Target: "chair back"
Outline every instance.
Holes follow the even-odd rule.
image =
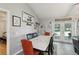
[[[51,37],[50,40],[49,48],[52,49],[50,48],[54,48],[53,43],[53,37]]]
[[[33,55],[33,51],[32,42],[28,40],[24,39],[21,40],[23,51],[24,55]]]
[[[48,32],[44,32],[44,35],[49,36],[50,36],[50,33]]]
[[[52,36],[50,40],[50,44],[53,48],[53,37]]]

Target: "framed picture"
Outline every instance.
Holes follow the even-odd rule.
[[[20,27],[21,25],[21,17],[20,17],[13,15],[12,18],[12,26]]]
[[[40,24],[41,23],[35,22],[34,25],[34,29],[38,29],[38,28]]]
[[[27,22],[26,25],[31,26],[33,24],[31,22]]]
[[[33,24],[34,16],[31,15],[23,11],[22,12],[22,21],[27,23],[26,24],[26,25],[31,26]]]
[[[34,16],[30,15],[30,14],[23,11],[22,12],[22,21],[25,22],[30,21],[31,23]]]

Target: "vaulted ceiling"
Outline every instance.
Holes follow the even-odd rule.
[[[48,19],[54,17],[58,17],[67,16],[69,12],[71,7],[72,7],[73,4],[71,3],[30,3],[28,4],[38,17],[40,19]]]

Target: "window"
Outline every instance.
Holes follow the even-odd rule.
[[[71,29],[71,24],[70,23],[66,23],[65,26],[65,31],[70,31]]]
[[[55,24],[55,31],[58,32],[60,31],[60,24]]]

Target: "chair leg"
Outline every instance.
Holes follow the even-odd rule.
[[[51,55],[53,55],[53,49],[51,47]]]
[[[53,49],[52,45],[49,45],[48,51],[48,55],[53,55]]]
[[[51,55],[51,46],[49,44],[48,49],[48,55]]]
[[[48,51],[48,55],[50,55],[50,51]]]

